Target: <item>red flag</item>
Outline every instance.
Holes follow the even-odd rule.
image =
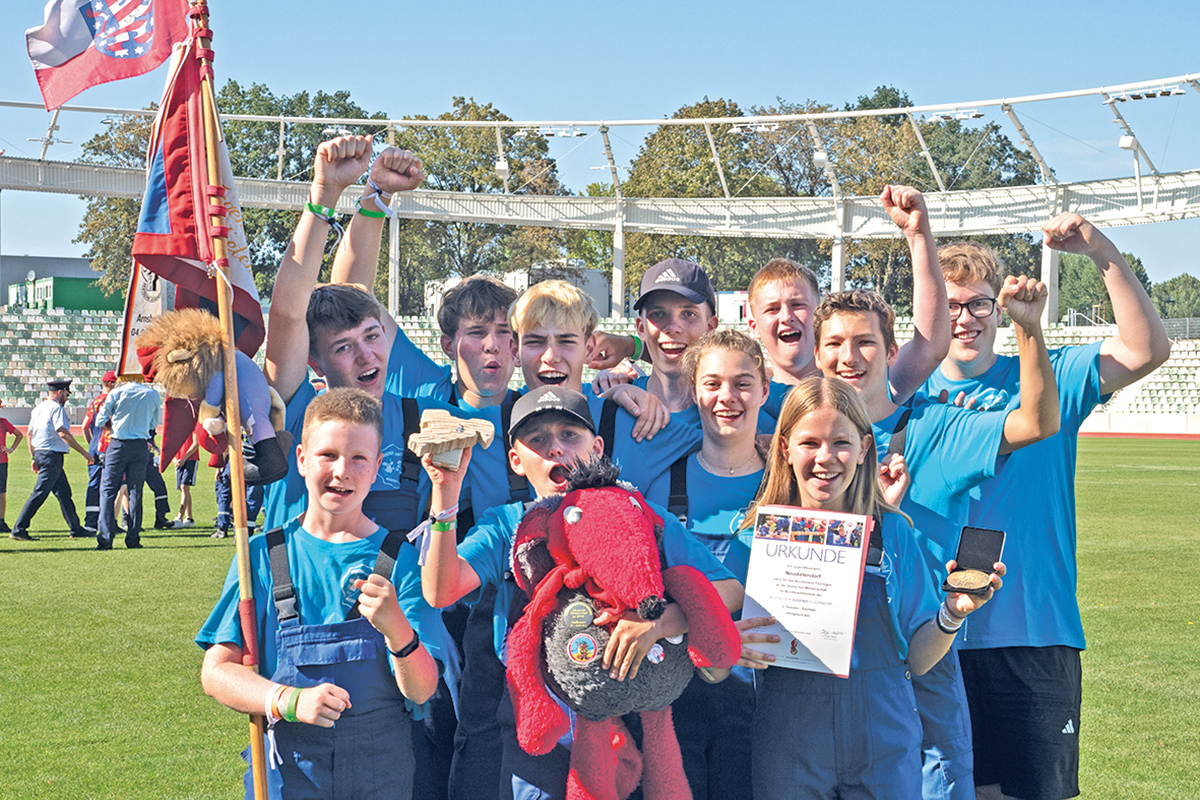
[[[175,308],[200,307],[217,316],[217,281],[223,278],[216,267],[212,236],[218,232],[226,237],[228,246],[235,346],[252,357],[265,339],[265,327],[259,298],[250,270],[249,256],[225,143],[218,135],[218,159],[222,184],[209,186],[201,104],[201,61],[194,41],[177,50],[152,133],[147,159],[147,186],[132,251],[136,263],[176,286]],[[162,452],[175,452],[195,429],[195,406],[172,398],[165,409]],[[215,229],[209,218],[224,215],[226,225]]]
[[[148,270],[177,285],[176,307],[203,307],[216,314],[216,282],[208,266],[214,260],[210,215],[216,208],[226,219],[233,301],[235,345],[253,357],[266,336],[260,300],[250,271],[249,256],[224,139],[218,142],[218,157],[222,174],[220,187],[208,187],[200,101],[200,60],[193,45],[183,48],[172,69],[152,133],[148,155],[147,186],[133,246],[133,258]]]
[[[172,45],[187,38],[186,0],[50,0],[46,3],[43,26],[26,30],[27,48],[47,110],[57,108],[84,90],[99,84],[145,74],[160,65],[170,56]]]

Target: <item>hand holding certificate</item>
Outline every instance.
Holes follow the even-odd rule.
[[[861,588],[874,521],[870,516],[819,511],[786,506],[758,507],[747,577],[743,619],[774,616],[776,623],[759,628],[759,633],[779,635],[777,644],[762,636],[753,649],[775,657],[774,665],[848,677]]]

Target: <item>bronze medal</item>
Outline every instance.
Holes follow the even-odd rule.
[[[988,574],[980,570],[969,569],[951,572],[946,581],[949,586],[956,590],[982,590],[990,584],[990,578]]]

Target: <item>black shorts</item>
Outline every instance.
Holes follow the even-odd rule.
[[[1004,795],[1025,800],[1059,800],[1078,796],[1079,738],[1082,681],[1080,650],[1065,646],[959,650],[959,656],[968,699],[974,742],[974,781],[977,786],[999,784]]]
[[[192,486],[196,485],[196,480],[198,465],[198,460],[190,460],[176,466],[177,488],[180,488],[185,485]]]
[[[6,494],[7,488],[8,466],[8,462],[0,463],[0,494]]]

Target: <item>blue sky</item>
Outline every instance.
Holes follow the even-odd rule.
[[[456,94],[492,103],[515,120],[654,119],[707,96],[730,98],[745,107],[809,99],[840,105],[887,83],[903,90],[916,104],[962,102],[1089,88],[1200,72],[1200,4],[1181,2],[996,3],[932,2],[887,3],[703,2],[445,2],[421,4],[359,0],[341,2],[210,0],[217,78],[265,84],[278,93],[347,89],[361,106],[397,116],[446,112]],[[1097,99],[1019,108],[1030,132],[1062,180],[1131,176],[1133,159],[1115,146],[1119,132]],[[82,255],[82,246],[72,244],[84,207],[75,197],[10,191],[0,193],[0,251],[6,254]],[[1200,95],[1190,89],[1186,97],[1126,103],[1122,106],[1155,164],[1165,172],[1200,167]],[[1117,246],[1140,255],[1155,282],[1183,272],[1199,273],[1200,220],[1108,229]],[[42,0],[5,0],[0,9],[0,100],[37,102],[41,99],[25,52],[24,30],[43,21]],[[164,76],[162,68],[147,76],[86,91],[72,105],[141,107],[159,97]],[[589,168],[605,164],[599,138],[554,141],[562,177],[575,191],[606,174]],[[0,150],[36,158],[41,146],[25,139],[44,135],[49,113],[0,108]],[[52,146],[49,158],[71,158],[100,126],[99,115],[63,114],[59,136],[74,142]],[[615,130],[614,145],[619,162],[632,158],[646,129]]]

